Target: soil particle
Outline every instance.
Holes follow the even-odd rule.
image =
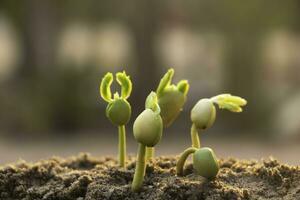
[[[111,158],[94,158],[86,154],[80,154],[79,156],[66,159],[54,158],[33,163],[20,162],[15,164],[5,166],[0,168],[0,199],[3,200],[78,200],[120,200],[141,199],[154,200],[161,199],[166,200],[170,199],[175,200],[192,200],[205,199],[209,200],[226,199],[230,200],[249,199],[274,199],[295,200],[300,199],[300,167],[285,165],[272,158],[261,162],[253,161],[245,161],[233,159],[219,160],[220,167],[220,171],[216,179],[209,181],[200,176],[194,174],[193,168],[191,164],[186,165],[183,178],[175,175],[176,157],[159,157],[149,163],[146,172],[145,180],[141,191],[137,193],[131,192],[130,187],[134,172],[135,164],[134,158],[129,158],[127,169],[123,169],[119,168],[115,159]]]

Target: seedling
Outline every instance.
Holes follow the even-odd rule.
[[[177,83],[177,85],[175,85],[171,83],[174,75],[174,69],[169,69],[166,74],[162,78],[156,91],[157,95],[158,103],[161,110],[160,114],[163,121],[163,125],[165,128],[170,126],[178,116],[182,110],[187,98],[187,94],[189,90],[189,85],[187,80],[182,80]],[[154,148],[147,148],[146,153],[146,155],[147,159],[153,158],[154,154]]]
[[[208,179],[213,179],[217,174],[219,170],[219,166],[215,154],[212,149],[206,147],[204,148],[199,149],[194,147],[190,147],[185,150],[181,155],[177,163],[176,170],[178,176],[182,176],[183,175],[183,171],[184,165],[187,159],[190,154],[193,154],[193,166],[197,174]]]
[[[161,110],[158,104],[157,96],[155,92],[151,92],[147,98],[145,105],[145,109],[136,119],[133,126],[133,133],[135,138],[139,144],[135,171],[134,178],[132,184],[132,191],[138,191],[141,187],[144,179],[146,167],[146,147],[154,147],[160,140],[162,136],[163,127],[163,123],[162,119],[160,115]]]
[[[198,132],[201,132],[206,129],[210,127],[214,124],[216,117],[216,109],[214,103],[218,105],[220,109],[226,109],[232,112],[242,112],[242,106],[245,106],[247,104],[246,100],[242,98],[237,96],[233,96],[229,94],[223,94],[215,96],[209,99],[205,98],[198,101],[191,111],[191,119],[193,123],[191,130],[192,147],[188,148],[181,154],[180,158],[177,163],[177,175],[183,175],[183,168],[187,158],[191,154],[193,154],[193,166],[197,173],[202,176],[206,178],[210,179],[214,178],[217,174],[219,170],[219,166],[215,155],[212,149],[208,148],[200,148],[200,141]]]
[[[117,82],[121,87],[121,97],[118,92],[115,92],[112,99],[111,86],[113,81],[113,77],[112,73],[107,73],[103,78],[100,85],[100,94],[103,99],[108,103],[106,110],[106,116],[113,124],[118,126],[119,138],[118,151],[118,155],[119,159],[118,159],[120,167],[126,167],[126,131],[125,126],[130,119],[131,115],[131,107],[127,100],[131,93],[132,89],[132,84],[129,76],[127,76],[125,72],[117,72],[116,77]]]

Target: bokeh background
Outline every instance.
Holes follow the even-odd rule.
[[[99,84],[103,75],[108,71],[114,72],[125,70],[130,75],[133,82],[133,92],[129,100],[133,108],[132,120],[127,127],[129,153],[135,154],[137,145],[132,136],[132,124],[136,116],[143,110],[145,98],[151,90],[155,90],[163,74],[172,66],[175,70],[174,82],[187,78],[191,86],[187,102],[181,115],[170,128],[165,130],[163,139],[157,148],[157,154],[178,154],[190,144],[190,125],[189,112],[198,99],[226,92],[244,97],[249,102],[244,112],[240,115],[218,110],[216,125],[201,135],[202,145],[213,147],[219,157],[228,157],[232,156],[243,159],[258,159],[272,155],[283,162],[299,165],[300,139],[300,2],[296,0],[259,0],[243,1],[237,0],[227,1],[209,0],[189,1],[169,0],[165,1],[153,0],[130,0],[125,2],[97,0],[74,1],[44,0],[0,0],[0,165],[21,160],[34,161],[55,155],[60,156],[76,155],[80,152],[89,152],[96,156],[110,155],[115,156],[117,151],[117,129],[105,117],[106,104],[99,96]]]

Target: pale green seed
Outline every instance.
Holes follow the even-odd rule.
[[[129,103],[124,99],[119,98],[114,100],[110,103],[109,103],[106,109],[106,115],[111,122],[115,125],[121,126],[127,124],[130,119],[131,115],[131,107]]]
[[[199,129],[203,130],[208,128],[212,126],[216,118],[216,111],[215,107],[210,99],[200,99],[193,108],[191,112],[191,119],[192,121],[195,125],[197,129]]]
[[[156,145],[160,140],[162,136],[163,127],[163,123],[161,118],[160,115],[154,112],[150,109],[146,109],[138,116],[134,123],[133,128],[133,133],[136,140],[140,143],[148,147],[152,147]]]
[[[194,168],[199,175],[208,179],[211,179],[217,176],[219,170],[219,166],[215,155],[212,149],[205,147],[207,148],[202,148],[196,151],[193,156],[194,156],[193,163]]]

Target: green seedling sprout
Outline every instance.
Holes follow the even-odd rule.
[[[163,126],[163,122],[160,113],[161,111],[157,101],[157,96],[155,92],[151,92],[147,98],[146,103],[146,108],[136,119],[133,126],[133,133],[135,138],[139,144],[136,165],[135,172],[132,184],[132,191],[138,191],[141,187],[144,179],[146,167],[146,147],[154,147],[160,140],[162,136]]]
[[[163,124],[165,128],[170,126],[178,116],[182,110],[187,98],[187,94],[189,90],[189,85],[187,80],[182,80],[177,83],[177,85],[175,85],[171,83],[174,75],[174,69],[169,69],[166,73],[162,78],[156,91],[158,100],[158,103],[160,107],[161,111],[160,115],[161,115],[163,122]],[[147,160],[153,158],[154,154],[154,148],[147,148],[146,153]]]
[[[193,166],[197,174],[208,179],[213,179],[217,175],[219,170],[219,166],[215,154],[212,149],[206,147],[204,148],[199,149],[194,147],[189,147],[191,148],[186,149],[181,155],[177,163],[176,168],[176,172],[178,176],[182,176],[183,175],[183,171],[184,165],[187,159],[190,154],[193,154]]]
[[[233,96],[229,94],[222,94],[216,96],[209,99],[207,98],[199,100],[193,108],[191,112],[191,119],[193,123],[191,129],[191,133],[192,147],[186,149],[181,155],[177,163],[177,175],[183,175],[183,170],[186,160],[190,154],[193,154],[193,164],[194,168],[198,174],[208,179],[214,178],[217,174],[219,170],[219,166],[215,155],[212,149],[206,147],[204,148],[200,148],[200,141],[198,133],[210,127],[214,124],[216,117],[216,109],[214,104],[217,104],[220,109],[226,109],[232,112],[242,112],[242,106],[246,106],[247,102],[246,100],[242,98],[237,96]]]
[[[129,76],[127,76],[125,72],[117,72],[116,77],[117,82],[121,87],[121,97],[118,92],[114,93],[113,98],[112,97],[111,89],[111,85],[113,81],[113,77],[112,73],[107,73],[103,78],[100,85],[100,94],[103,99],[108,103],[106,110],[106,116],[113,124],[118,126],[119,137],[118,152],[118,159],[120,167],[126,167],[126,133],[125,126],[130,119],[131,115],[131,107],[127,100],[131,93],[132,89],[132,84]]]
[[[191,134],[192,146],[196,148],[200,148],[200,143],[199,134],[208,128],[209,128],[214,124],[216,117],[216,109],[214,104],[217,104],[220,109],[226,109],[232,112],[234,112],[238,113],[243,111],[242,106],[246,106],[247,102],[246,100],[242,98],[237,96],[233,96],[229,94],[222,94],[213,97],[209,99],[207,98],[199,100],[196,104],[192,109],[191,114],[192,125],[191,130]]]

